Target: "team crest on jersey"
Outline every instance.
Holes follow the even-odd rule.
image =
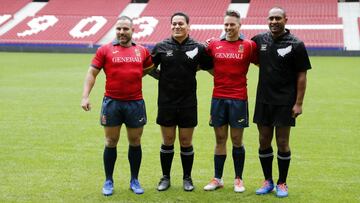
[[[167,58],[168,57],[173,56],[173,50],[167,50],[166,53]]]
[[[140,57],[140,53],[139,49],[135,49],[135,55],[138,57]]]
[[[260,52],[261,51],[266,51],[267,49],[267,44],[261,44]]]
[[[244,46],[245,45],[241,44],[240,43],[238,51],[239,53],[243,53],[244,51]]]

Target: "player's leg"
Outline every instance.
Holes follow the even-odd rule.
[[[290,127],[276,127],[276,139],[278,150],[278,152],[277,157],[278,161],[279,179],[278,179],[276,188],[278,197],[284,197],[288,196],[288,192],[286,182],[287,177],[291,158],[291,153],[289,145]]]
[[[127,134],[129,144],[128,153],[128,159],[130,166],[131,177],[130,180],[130,188],[135,194],[141,194],[145,191],[141,187],[138,178],[142,157],[141,141],[141,137],[143,133],[143,126],[147,123],[145,104],[143,100],[139,100],[135,101],[124,102],[124,116],[125,120],[124,123],[126,124]]]
[[[204,187],[204,190],[209,191],[217,189],[222,188],[224,184],[222,178],[223,173],[223,169],[226,158],[226,144],[228,136],[228,114],[226,100],[222,99],[214,99],[213,97],[211,105],[211,115],[210,126],[214,127],[216,141],[214,159],[214,177],[209,184]]]
[[[120,136],[120,132],[122,121],[121,115],[118,110],[120,105],[119,101],[106,97],[104,97],[102,105],[101,113],[100,118],[100,123],[104,126],[105,138],[105,146],[103,154],[103,161],[106,179],[103,187],[102,191],[104,195],[112,195],[113,191],[113,173],[115,164],[117,157],[117,144]]]
[[[130,164],[131,178],[130,183],[130,187],[134,193],[139,194],[145,193],[143,189],[142,189],[138,180],[138,176],[142,158],[141,139],[141,138],[143,131],[143,127],[135,128],[133,128],[127,127],[127,131],[129,144],[128,155],[128,159]]]
[[[180,128],[179,126],[179,139],[181,151],[181,153],[180,153],[183,171],[183,187],[185,191],[191,191],[194,189],[193,182],[191,177],[191,173],[193,164],[194,156],[194,152],[192,144],[192,140],[194,129],[194,127],[188,128]]]
[[[119,139],[120,133],[120,126],[117,126],[113,127],[104,127],[105,135],[105,146],[103,154],[103,161],[106,179],[102,190],[103,194],[107,196],[112,195],[113,191],[113,173],[115,164],[117,157],[117,149],[116,147]]]
[[[174,155],[174,144],[176,136],[176,126],[171,126],[169,127],[165,126],[161,126],[161,131],[163,142],[161,146],[160,153],[160,159],[162,171],[162,178],[161,178],[157,188],[159,192],[160,191],[164,191],[167,190],[170,186],[170,173],[173,159]]]
[[[289,145],[289,139],[291,126],[295,126],[295,118],[292,117],[292,106],[290,105],[288,106],[277,106],[274,111],[274,116],[276,121],[275,123],[276,129],[275,129],[277,148],[278,146],[278,152],[277,156],[278,162],[279,178],[277,182],[276,191],[276,195],[279,197],[284,197],[288,196],[288,189],[286,184],[286,180],[289,168],[291,156],[291,153]]]
[[[186,191],[191,191],[194,189],[193,182],[191,177],[191,173],[194,159],[194,152],[192,142],[193,135],[194,129],[197,125],[197,108],[195,105],[194,107],[186,108],[179,109],[177,113],[177,122],[179,134],[179,140],[181,149],[181,153],[180,153],[183,171],[183,189]]]
[[[170,174],[174,153],[174,144],[176,136],[176,113],[177,109],[173,108],[165,108],[159,107],[158,110],[157,119],[156,123],[160,125],[162,138],[163,142],[161,146],[160,153],[160,159],[162,171],[163,175],[158,185],[158,191],[163,191],[167,190],[170,186]]]
[[[235,173],[234,186],[234,192],[244,192],[245,188],[243,183],[243,179],[242,175],[245,161],[245,149],[243,143],[243,133],[245,128],[249,126],[248,115],[248,108],[247,101],[241,100],[229,100],[230,105],[229,106],[229,122],[231,127],[230,129],[230,133],[233,146],[232,153],[234,168]]]
[[[266,194],[272,192],[274,188],[274,185],[272,177],[272,170],[273,154],[273,150],[271,144],[273,137],[274,130],[273,123],[272,109],[270,105],[262,103],[256,103],[254,115],[254,123],[257,123],[257,126],[259,134],[259,157],[263,173],[265,179],[262,186],[257,191],[256,189],[256,194]]]

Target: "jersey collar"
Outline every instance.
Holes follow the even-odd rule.
[[[184,44],[189,40],[190,36],[188,35],[184,40],[182,43],[180,43],[171,36],[171,39],[174,43],[179,44]]]
[[[226,41],[226,34],[223,34],[220,38],[221,41]],[[245,38],[243,34],[241,32],[238,39],[239,40],[244,40]]]

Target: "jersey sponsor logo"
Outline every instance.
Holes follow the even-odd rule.
[[[190,51],[187,51],[186,54],[189,58],[193,59],[198,53],[198,47],[196,47],[196,48]]]
[[[292,48],[292,47],[290,44],[288,47],[279,49],[277,51],[279,55],[280,56],[284,57],[285,55],[291,52]]]
[[[218,46],[214,48],[218,49],[217,50],[223,47],[224,46]]]
[[[130,62],[141,62],[141,57],[113,57],[112,60],[113,63],[117,63]]]
[[[240,43],[238,51],[239,53],[243,53],[244,51],[244,46],[245,45],[241,44]]]
[[[261,51],[266,51],[267,49],[267,44],[261,44],[260,52]]]
[[[141,55],[139,49],[136,48],[134,51],[135,51],[135,55],[138,57],[142,56]]]
[[[224,59],[241,59],[243,58],[243,54],[237,53],[216,53],[215,56],[215,58]]]
[[[173,50],[167,50],[166,53],[167,58],[168,57],[173,56]]]
[[[119,52],[120,51],[116,50],[111,53],[115,54]]]

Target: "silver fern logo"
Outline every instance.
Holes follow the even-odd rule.
[[[283,57],[287,54],[291,52],[292,48],[292,47],[290,44],[288,47],[280,49],[277,50],[278,54]]]
[[[193,59],[198,53],[198,49],[196,46],[196,48],[190,51],[187,51],[186,54],[189,58]]]

